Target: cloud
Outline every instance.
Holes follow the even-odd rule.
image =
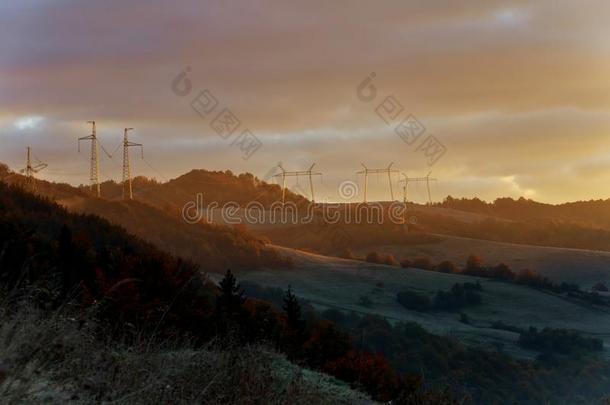
[[[438,193],[491,198],[535,190],[537,199],[551,201],[604,196],[600,182],[607,177],[603,163],[608,146],[610,103],[610,27],[607,23],[610,3],[603,1],[471,1],[456,7],[454,2],[387,1],[382,3],[359,1],[310,2],[290,5],[278,1],[234,2],[183,1],[176,4],[155,0],[148,2],[96,2],[9,0],[0,4],[0,109],[0,132],[12,144],[0,150],[0,160],[18,161],[26,141],[49,155],[50,164],[60,166],[74,153],[75,137],[87,135],[85,120],[97,119],[101,138],[115,144],[124,126],[133,126],[167,178],[194,167],[263,173],[278,159],[301,167],[314,160],[328,173],[329,182],[352,176],[361,160],[382,166],[393,160],[408,172],[423,173],[429,170],[423,157],[398,139],[373,111],[382,98],[391,94],[447,145],[447,155],[433,169],[441,179]],[[193,112],[188,99],[174,96],[169,84],[188,65],[194,91],[209,89],[219,101],[219,108],[228,107],[264,142],[264,147],[248,162],[211,130],[208,122]],[[356,98],[356,86],[373,70],[379,98],[367,105]],[[501,180],[514,177],[517,184]],[[569,173],[560,180],[556,173]]]

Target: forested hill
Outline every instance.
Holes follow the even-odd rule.
[[[206,203],[216,202],[221,206],[228,202],[234,202],[242,206],[254,201],[258,202],[267,207],[274,203],[282,200],[282,191],[280,186],[263,181],[248,173],[236,175],[229,170],[223,171],[193,170],[185,174],[163,183],[141,177],[134,179],[134,193],[137,198],[148,203],[167,210],[174,210],[183,206],[187,202],[195,200],[197,194],[203,194]],[[101,184],[103,195],[107,198],[121,198],[122,185],[114,182],[106,182]],[[302,204],[308,202],[305,197],[287,190],[286,195],[286,201]]]
[[[224,272],[227,268],[240,269],[253,269],[264,267],[290,266],[290,262],[281,257],[274,249],[268,246],[261,240],[253,236],[246,229],[203,223],[191,224],[184,221],[178,208],[171,210],[162,210],[155,206],[138,200],[126,201],[92,197],[87,190],[76,188],[69,185],[36,180],[37,193],[61,204],[73,212],[97,215],[125,228],[129,232],[170,253],[192,260],[210,272]],[[25,181],[23,176],[5,170],[2,178],[14,185],[23,186]]]
[[[536,202],[530,199],[521,198],[516,200],[511,198],[499,198],[490,204],[477,198],[471,199],[456,199],[448,196],[442,203],[437,204],[437,206],[493,216],[506,219],[519,220],[539,220],[571,222],[586,227],[610,229],[610,199],[602,200],[579,201],[555,205]]]

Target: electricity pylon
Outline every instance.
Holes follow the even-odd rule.
[[[299,176],[304,176],[308,177],[310,186],[311,196],[312,203],[316,203],[315,202],[314,188],[312,178],[314,176],[320,176],[323,174],[319,172],[313,172],[312,170],[316,163],[313,163],[308,170],[303,171],[299,171],[287,172],[280,163],[278,166],[282,172],[273,176],[274,177],[282,177],[282,204],[285,204],[286,182],[286,177],[296,176],[298,181]]]
[[[372,174],[376,173],[378,174],[383,173],[387,173],[389,182],[389,186],[391,198],[391,202],[394,200],[392,183],[391,173],[398,173],[398,170],[392,169],[393,163],[392,161],[387,168],[379,169],[368,169],[362,162],[361,164],[365,169],[356,173],[357,174],[364,174],[364,203],[368,202],[367,201],[368,176],[368,174]]]
[[[99,173],[98,150],[98,142],[96,134],[96,125],[95,121],[88,121],[86,122],[92,124],[92,131],[91,135],[84,137],[78,138],[78,149],[80,153],[80,140],[91,140],[90,170],[90,188],[91,192],[95,192],[98,198],[100,195]]]
[[[402,175],[404,179],[399,181],[399,183],[403,183],[403,202],[407,203],[408,191],[408,186],[409,182],[424,182],[426,183],[428,198],[428,204],[432,204],[430,184],[431,181],[437,181],[437,178],[430,178],[431,172],[429,172],[425,177],[413,178],[409,178],[404,172]]]
[[[35,181],[34,174],[39,172],[48,166],[47,164],[42,162],[35,157],[37,163],[33,164],[32,161],[32,155],[31,148],[27,147],[26,163],[26,167],[19,172],[25,174],[26,178],[26,186],[33,191],[35,190]]]
[[[124,128],[123,153],[123,178],[122,189],[123,199],[133,199],[132,185],[130,165],[129,154],[129,147],[141,147],[142,158],[143,160],[143,145],[138,143],[129,142],[128,137],[128,131],[133,130],[133,128]]]

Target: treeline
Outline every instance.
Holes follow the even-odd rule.
[[[405,258],[400,261],[401,266],[405,268],[417,268],[423,270],[465,275],[469,276],[492,279],[513,283],[536,289],[564,295],[570,298],[595,305],[610,305],[607,299],[597,293],[608,289],[603,283],[597,283],[594,287],[592,291],[583,291],[577,284],[564,282],[556,283],[530,269],[523,269],[517,272],[513,271],[509,266],[503,263],[493,266],[484,266],[480,257],[475,255],[470,255],[467,260],[465,265],[462,269],[451,261],[444,261],[438,264],[434,264],[428,257]]]
[[[170,211],[179,212],[186,203],[193,200],[198,193],[202,193],[206,203],[216,202],[221,206],[228,202],[233,202],[243,207],[252,202],[260,203],[265,207],[282,200],[282,188],[277,184],[272,184],[273,178],[269,177],[262,180],[250,173],[234,174],[231,170],[219,171],[210,171],[201,169],[191,171],[181,176],[163,183],[139,178],[135,194],[137,198],[150,204]],[[106,182],[102,184],[104,195],[108,198],[120,198],[122,191],[121,185],[113,182]],[[285,198],[287,202],[298,204],[305,204],[308,200],[298,193],[287,190]],[[269,175],[276,174],[271,171]]]
[[[578,223],[588,227],[610,229],[610,200],[600,200],[580,201],[556,205],[546,204],[523,198],[516,199],[508,198],[499,198],[492,202],[488,203],[477,198],[470,199],[464,198],[458,199],[448,196],[443,202],[435,205],[441,207],[482,214],[490,215],[506,219],[527,221],[540,219],[569,221]]]
[[[449,291],[437,291],[432,301],[428,296],[411,291],[400,291],[397,295],[397,302],[408,309],[415,310],[421,312],[432,310],[445,311],[458,311],[464,307],[482,305],[482,299],[480,293],[483,289],[480,283],[455,283]]]
[[[610,251],[610,227],[601,227],[594,223],[590,224],[553,218],[537,217],[525,220],[518,219],[510,220],[498,217],[490,217],[477,221],[462,221],[450,216],[418,210],[416,214],[418,219],[418,227],[423,231],[431,233],[478,239],[529,245],[594,250]]]
[[[560,354],[565,355],[578,355],[585,354],[589,352],[599,352],[604,350],[603,340],[598,338],[587,337],[578,331],[566,329],[555,329],[546,327],[541,330],[535,327],[523,328],[497,321],[492,324],[492,328],[500,330],[504,330],[520,334],[518,344],[526,349],[542,352],[546,355]]]

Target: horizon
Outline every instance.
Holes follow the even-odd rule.
[[[530,202],[554,206],[559,206],[578,203],[599,202],[610,201],[610,198],[605,198],[582,200],[575,200],[552,203],[545,202],[523,196],[498,196],[491,200],[482,199],[476,196],[472,197],[457,197],[449,195],[433,200],[433,205],[445,202],[448,198],[472,200],[479,200],[487,204],[494,204],[495,200],[508,199],[512,199],[513,201],[524,200]],[[210,170],[203,168],[194,168],[175,177],[167,179],[160,179],[154,176],[137,175],[133,177],[134,187],[138,178],[143,178],[150,181],[155,181],[162,185],[190,174],[195,171],[218,172],[226,173],[226,170]],[[346,199],[339,198],[335,200],[316,201],[317,203],[324,204],[358,204],[364,202],[355,198],[346,200]],[[78,184],[42,179],[37,180],[47,181],[58,184],[66,184],[75,188],[89,188],[91,185],[82,183]],[[281,186],[280,182],[272,182],[268,180],[264,180],[249,172],[231,172],[236,177],[243,174],[251,174],[260,181],[275,185]],[[311,198],[305,193],[301,193],[302,190],[294,188],[287,187],[287,190],[299,195],[311,202]],[[112,183],[120,186],[122,182],[114,179],[102,179],[99,184]],[[389,203],[393,200],[386,199],[384,200],[369,200],[368,203]],[[408,200],[408,203],[423,206],[428,204],[424,201],[421,202]],[[15,174],[20,174],[19,171],[7,165],[8,169]],[[396,190],[394,194],[399,194],[401,190]],[[392,201],[401,201],[398,197]],[[137,194],[137,190],[134,190],[134,194]],[[0,160],[0,164],[5,163]],[[103,199],[103,190],[101,196]]]
[[[36,157],[50,165],[37,177],[72,184],[87,184],[89,171],[87,146],[77,153],[77,138],[91,134],[87,120],[97,120],[100,143],[110,154],[120,143],[124,127],[134,127],[130,140],[144,144],[145,160],[132,154],[132,174],[168,180],[197,167],[251,173],[262,179],[280,162],[289,171],[303,171],[313,163],[325,176],[315,184],[319,198],[335,202],[340,184],[347,181],[362,185],[361,162],[372,168],[385,168],[390,162],[410,176],[420,177],[431,171],[438,180],[433,189],[434,201],[445,195],[491,201],[501,197],[526,198],[549,204],[610,198],[610,79],[610,28],[606,22],[610,4],[603,2],[472,2],[459,9],[423,4],[393,3],[379,6],[359,1],[356,7],[320,3],[288,7],[281,3],[264,3],[273,7],[186,1],[179,5],[99,4],[28,1],[8,1],[0,5],[0,22],[7,33],[0,38],[0,73],[5,80],[0,82],[0,160],[16,169],[25,166],[25,146],[31,146]],[[100,150],[100,180],[121,178],[120,155],[110,159]],[[372,199],[389,200],[385,182],[371,175],[368,191]],[[224,134],[214,121],[226,107],[237,126]],[[426,190],[413,188],[413,201],[426,201]],[[205,101],[215,105],[203,112]]]

